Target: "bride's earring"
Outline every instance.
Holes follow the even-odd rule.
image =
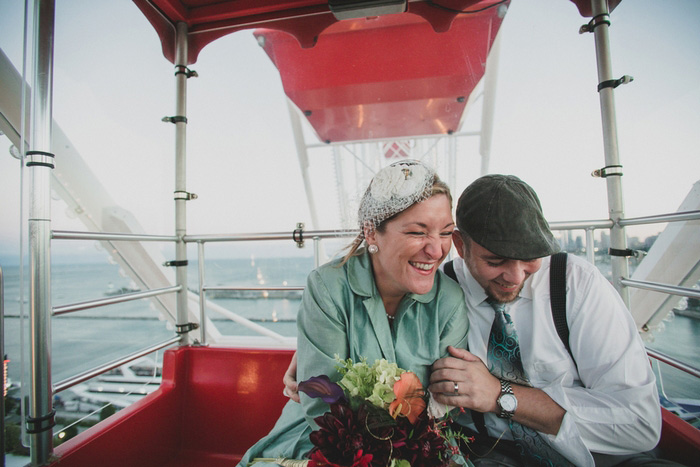
[[[368,252],[371,254],[375,254],[378,252],[378,248],[377,245],[373,244],[372,244],[368,246]]]

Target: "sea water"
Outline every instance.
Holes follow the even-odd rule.
[[[53,317],[51,327],[52,355],[51,359],[52,379],[57,382],[175,336],[174,327],[164,321],[150,299],[140,299],[122,303],[84,310]],[[306,277],[313,267],[313,258],[295,258],[249,259],[212,260],[207,263],[206,276],[208,286],[305,286]],[[135,290],[136,286],[115,264],[103,263],[51,264],[51,301],[55,307],[104,298],[117,292]],[[27,302],[28,282],[24,286],[24,300],[20,296],[19,266],[3,267],[5,286],[5,353],[9,359],[8,375],[14,383],[20,380],[20,351],[23,333],[19,330],[24,326],[24,345],[28,347],[29,306]],[[299,297],[258,299],[209,298],[211,301],[285,336],[296,336],[296,314],[300,301]],[[209,311],[209,316],[223,335],[251,335],[255,332]],[[198,290],[198,270],[196,262],[188,268],[188,289]]]
[[[159,313],[147,298],[128,302],[66,314],[52,318],[52,347],[51,368],[53,381],[57,382],[175,336],[172,326],[161,319]],[[303,286],[313,266],[313,258],[296,257],[292,258],[275,258],[213,259],[207,262],[206,281],[207,286]],[[51,270],[52,284],[51,295],[52,303],[57,306],[101,298],[113,294],[120,289],[135,289],[133,282],[120,272],[119,266],[105,262],[84,264],[53,264]],[[296,336],[296,316],[300,303],[299,297],[282,298],[210,298],[211,301],[284,336]],[[18,266],[3,267],[5,283],[5,353],[9,359],[8,375],[13,382],[20,382],[20,363],[21,325],[28,329],[29,319],[20,317],[20,304],[24,309],[24,314],[28,316],[28,303],[21,302]],[[676,316],[665,324],[665,329],[655,332],[655,340],[647,345],[652,348],[677,358],[695,367],[700,366],[700,320],[682,316]],[[663,364],[658,386],[670,397],[700,399],[700,386],[694,378]],[[255,332],[209,311],[209,316],[223,335],[253,335]],[[197,291],[198,287],[198,267],[191,262],[188,271],[188,289]],[[28,332],[25,331],[24,346],[28,347]],[[24,286],[25,302],[29,285]]]

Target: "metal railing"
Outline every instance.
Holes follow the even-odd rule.
[[[197,243],[198,249],[199,304],[200,324],[200,340],[202,345],[206,345],[206,295],[207,291],[273,291],[277,290],[286,291],[303,291],[305,286],[210,286],[206,285],[205,260],[205,243],[210,242],[232,242],[255,241],[292,240],[299,247],[304,246],[304,242],[310,238],[314,241],[314,263],[317,268],[321,263],[319,243],[323,239],[333,239],[356,236],[359,231],[350,229],[344,230],[330,230],[304,231],[300,226],[292,232],[262,233],[205,235],[186,235],[183,240],[187,243]],[[232,311],[229,318],[245,327],[258,333],[280,341],[285,339],[285,337]]]
[[[183,288],[179,285],[174,286],[137,292],[122,294],[118,296],[87,301],[67,305],[52,307],[53,315],[55,316],[82,310],[88,309],[135,300],[139,299],[152,297],[169,293],[178,292]]]
[[[552,230],[586,230],[586,249],[588,261],[594,264],[594,248],[590,248],[594,243],[594,233],[596,229],[606,229],[611,227],[613,223],[611,220],[601,220],[597,221],[554,222],[549,225]],[[619,280],[624,286],[691,298],[700,298],[700,290],[668,284],[664,284],[656,282],[636,280],[629,278],[623,278]],[[700,210],[624,219],[620,219],[618,223],[622,226],[646,225],[660,223],[700,220]],[[700,370],[673,357],[647,347],[646,349],[648,356],[693,376],[700,378]]]
[[[66,231],[54,230],[52,233],[52,239],[71,240],[88,240],[111,241],[156,241],[154,242],[170,241],[174,242],[179,239],[175,236],[138,234],[120,233],[96,232]]]
[[[356,229],[326,230],[304,231],[302,228],[291,232],[261,233],[225,234],[193,235],[186,235],[182,240],[186,243],[231,242],[252,241],[281,240],[291,240],[295,242],[304,241],[310,239],[333,239],[356,236],[360,231]],[[302,232],[300,237],[298,233],[295,237],[295,232]]]
[[[304,231],[301,227],[291,232],[191,235],[184,236],[182,241],[186,243],[196,243],[198,247],[200,335],[201,343],[206,345],[206,292],[214,291],[304,291],[304,286],[212,286],[206,284],[204,247],[206,243],[217,242],[239,242],[293,240],[300,248],[309,239],[314,241],[314,263],[317,267],[321,262],[319,245],[321,240],[356,236],[359,231],[354,229]],[[177,292],[183,288],[179,285],[168,287],[125,294],[118,296],[53,307],[53,315],[60,315],[76,311]],[[54,387],[55,392],[59,392],[140,357],[178,342],[179,337],[175,337],[57,383]],[[66,240],[133,241],[178,241],[176,236],[66,231],[52,231],[52,238]],[[597,229],[609,229],[613,224],[612,220],[599,220],[556,222],[549,224],[552,231],[584,230],[586,234],[585,246],[588,261],[594,263],[594,234]],[[624,286],[649,290],[686,297],[700,298],[700,291],[694,289],[667,284],[624,278],[620,280]],[[694,220],[700,219],[700,210],[619,220],[619,225],[626,226]],[[647,349],[649,356],[696,377],[700,377],[700,370],[674,358],[651,349]],[[244,317],[232,312],[228,318],[260,334],[280,340],[285,338],[281,335]]]
[[[621,283],[625,285],[625,286],[654,291],[674,295],[700,299],[700,290],[698,290],[686,287],[675,286],[649,281],[645,281],[629,279],[621,279]]]
[[[177,335],[120,358],[65,379],[53,385],[53,393],[55,394],[137,359],[177,343],[181,341],[181,336]],[[78,311],[111,305],[145,298],[149,298],[171,293],[179,293],[183,288],[180,284],[161,288],[122,294],[118,296],[91,300],[59,306],[52,307],[52,316],[58,316]],[[98,232],[63,231],[51,231],[51,240],[87,240],[110,241],[143,242],[175,242],[179,239],[175,236],[118,233]]]
[[[651,357],[659,361],[669,365],[686,373],[696,377],[696,378],[700,378],[700,369],[682,362],[675,358],[663,353],[656,350],[651,349],[647,348],[647,354]]]
[[[646,225],[650,224],[672,222],[683,221],[700,220],[700,211],[687,211],[685,212],[681,212],[666,214],[633,218],[620,219],[619,224],[624,227],[635,225]]]
[[[54,384],[53,389],[54,394],[58,393],[71,387],[81,383],[99,375],[137,359],[177,343],[180,339],[179,335],[171,338],[110,362],[66,379]]]

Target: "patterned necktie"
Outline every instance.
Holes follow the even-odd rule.
[[[495,314],[488,343],[488,357],[489,371],[498,378],[502,379],[522,385],[530,386],[524,372],[516,330],[508,313],[506,313],[506,305],[489,299],[488,302],[494,310]]]
[[[488,352],[487,356],[489,371],[495,376],[501,379],[525,386],[531,386],[524,372],[516,330],[509,315],[506,311],[506,305],[489,299],[488,302],[495,311],[495,315],[488,343]],[[526,465],[561,466],[568,466],[573,465],[545,442],[537,431],[510,419],[509,425],[515,442]]]

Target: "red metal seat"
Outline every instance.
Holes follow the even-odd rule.
[[[122,467],[148,467],[152,466],[187,467],[235,465],[249,447],[272,428],[287,400],[282,393],[281,378],[289,363],[293,352],[288,350],[275,350],[193,347],[185,347],[165,352],[163,382],[158,390],[107,420],[89,429],[57,448],[54,452],[61,461],[54,463],[62,467],[81,466]]]
[[[184,347],[165,352],[163,381],[159,389],[135,404],[84,432],[57,448],[55,453],[60,460],[51,465],[63,467],[84,466],[117,467],[204,467],[235,466],[247,449],[271,429],[287,400],[282,394],[282,377],[292,356],[292,350],[247,349],[200,347]],[[687,465],[695,465],[700,451],[700,431],[662,408],[664,425],[660,447],[669,458]]]

